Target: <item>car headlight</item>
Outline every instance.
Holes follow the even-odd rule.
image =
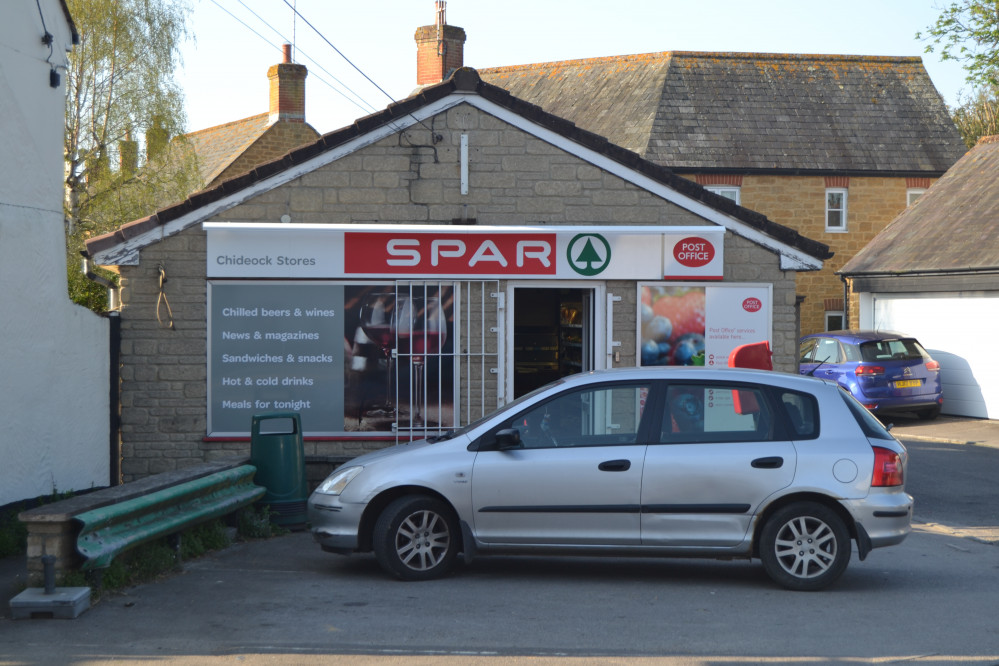
[[[336,471],[328,477],[320,484],[316,490],[317,493],[329,495],[339,495],[353,478],[364,469],[362,466],[354,466],[343,468]]]

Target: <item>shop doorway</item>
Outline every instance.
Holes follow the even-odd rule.
[[[517,397],[561,377],[594,369],[594,338],[593,333],[594,291],[587,288],[550,288],[520,287],[513,290],[513,398]]]

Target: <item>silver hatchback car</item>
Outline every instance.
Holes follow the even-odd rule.
[[[767,574],[780,585],[795,590],[819,590],[834,582],[846,570],[854,541],[861,561],[875,548],[901,543],[910,532],[914,499],[904,491],[907,451],[852,395],[828,380],[757,370],[654,367],[600,371],[570,376],[523,396],[490,415],[451,433],[362,455],[340,467],[321,484],[308,500],[308,516],[314,536],[324,550],[343,554],[373,551],[383,569],[404,580],[432,579],[450,571],[461,553],[466,561],[479,554],[621,555],[760,559]]]

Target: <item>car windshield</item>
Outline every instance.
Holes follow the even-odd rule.
[[[900,338],[896,339],[887,339],[865,342],[859,345],[863,362],[881,362],[891,360],[921,361],[928,358],[928,354],[914,338]]]
[[[447,440],[466,433],[473,430],[486,421],[504,412],[514,409],[523,403],[531,399],[536,395],[549,389],[564,383],[564,379],[559,379],[529,392],[517,398],[513,401],[492,412],[487,414],[472,422],[462,427],[434,436],[428,438],[428,441],[435,442]]]

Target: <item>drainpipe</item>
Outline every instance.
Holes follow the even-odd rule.
[[[83,272],[88,279],[104,286],[108,289],[109,312],[107,314],[109,321],[109,366],[108,370],[109,378],[109,486],[121,486],[120,394],[119,396],[120,369],[121,325],[120,314],[117,310],[117,287],[112,281],[91,271],[88,256],[81,250]]]
[[[840,278],[843,283],[844,305],[844,313],[843,326],[844,330],[850,330],[850,313],[849,290],[849,286],[845,275],[840,275]]]
[[[117,288],[113,281],[91,271],[90,268],[89,258],[85,251],[80,251],[82,259],[82,271],[88,279],[101,285],[107,288],[108,292],[108,310],[113,311],[118,309]]]

